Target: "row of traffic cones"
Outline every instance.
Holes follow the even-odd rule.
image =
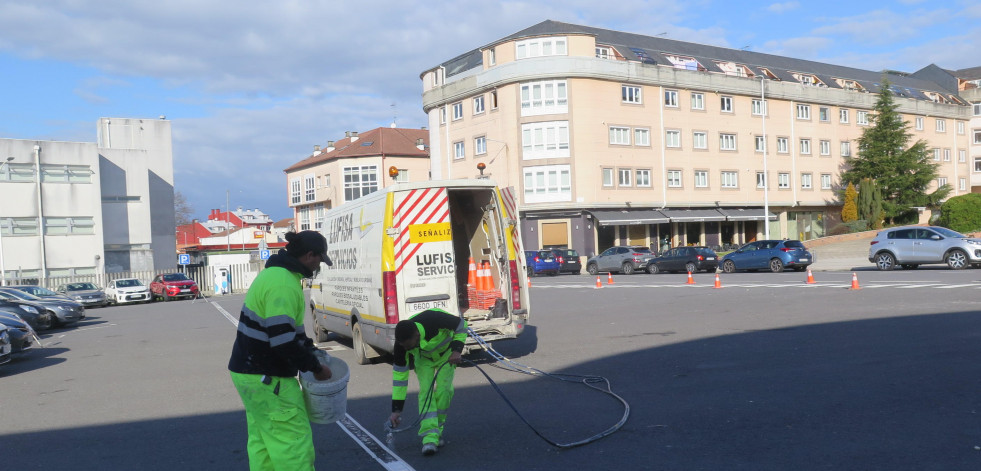
[[[859,290],[860,288],[856,273],[853,274],[850,290]],[[817,284],[810,269],[808,267],[807,272],[806,284]],[[720,276],[717,272],[716,274],[713,288],[717,289],[722,288]],[[690,285],[696,284],[694,280],[691,272],[687,272],[687,280],[685,284]],[[595,289],[602,288],[602,284],[599,276],[597,276]],[[608,284],[614,284],[611,272],[608,276]]]
[[[498,296],[498,292],[495,287],[489,260],[482,260],[479,269],[471,256],[469,262],[468,281],[467,286],[468,296],[468,300],[470,307],[481,309],[490,309]]]

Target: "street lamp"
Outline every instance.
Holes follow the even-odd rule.
[[[3,254],[3,233],[5,225],[5,219],[0,216],[0,286],[6,286],[5,269]],[[4,165],[8,165],[8,169],[9,167],[8,163],[12,161],[15,157],[8,157],[2,162],[0,162],[0,171],[2,171]]]

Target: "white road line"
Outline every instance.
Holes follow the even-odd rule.
[[[961,288],[964,287],[976,287],[981,288],[981,285],[975,284],[963,284],[961,285],[957,285],[939,286],[936,288],[943,289]]]
[[[895,288],[906,289],[918,288],[927,287],[936,287],[945,286],[942,284],[916,284],[912,285],[900,286],[895,286]]]
[[[345,414],[345,418],[335,423],[353,439],[371,456],[388,471],[414,471],[414,469],[369,432],[349,414]],[[208,302],[237,328],[238,320],[216,302],[209,299]]]

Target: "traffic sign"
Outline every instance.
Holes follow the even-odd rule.
[[[178,264],[181,265],[189,265],[190,263],[190,255],[188,254],[179,254],[178,257]]]
[[[270,250],[260,250],[259,255],[261,260],[267,260],[270,256]]]

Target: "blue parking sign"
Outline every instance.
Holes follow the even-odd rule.
[[[261,260],[265,260],[269,259],[270,255],[270,250],[260,250],[260,251],[259,255]]]
[[[181,265],[186,265],[190,264],[190,255],[188,254],[179,254],[178,257],[178,264]]]

